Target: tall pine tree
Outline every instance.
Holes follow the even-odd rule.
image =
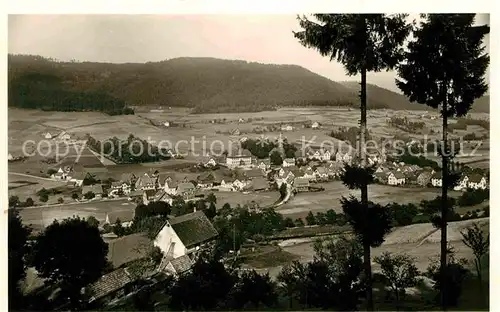
[[[348,219],[357,224],[367,224],[368,208],[368,183],[373,180],[373,170],[367,170],[357,178],[353,176],[366,168],[366,147],[365,142],[367,130],[367,120],[366,111],[367,105],[366,78],[367,72],[379,72],[383,70],[391,70],[401,61],[402,53],[402,46],[412,27],[406,21],[406,15],[402,14],[393,15],[377,14],[314,14],[311,19],[304,17],[298,17],[302,30],[293,34],[304,46],[318,50],[321,55],[326,56],[343,64],[347,74],[351,76],[360,74],[361,78],[360,103],[361,116],[360,121],[360,137],[359,154],[361,162],[361,167],[346,166],[343,181],[350,188],[359,188],[361,192],[361,205],[350,200],[346,200],[342,203],[353,208],[346,210],[354,214]],[[371,277],[371,244],[369,229],[356,228],[363,232],[359,234],[363,237],[364,263],[367,285],[367,295],[368,309],[373,310],[372,286]],[[364,222],[355,218],[365,218]],[[361,208],[361,211],[354,211]],[[384,226],[385,222],[379,226]]]
[[[447,250],[447,222],[446,218],[448,214],[447,195],[448,188],[453,186],[454,179],[449,172],[449,164],[454,155],[448,143],[448,118],[466,115],[476,99],[484,95],[487,90],[487,85],[484,78],[489,62],[489,56],[484,50],[483,39],[489,32],[489,25],[474,26],[475,14],[423,14],[420,26],[414,33],[415,40],[409,43],[405,62],[398,67],[398,74],[401,79],[396,79],[396,84],[410,101],[441,109],[442,123],[442,147],[440,151],[442,159],[442,195],[441,216],[438,224],[441,229],[441,246],[440,269],[442,281],[441,297],[442,308],[446,310],[446,294]]]

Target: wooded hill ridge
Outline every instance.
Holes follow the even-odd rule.
[[[335,82],[297,65],[283,65],[263,64],[238,60],[225,60],[213,58],[199,58],[183,57],[157,62],[120,64],[88,62],[61,62],[39,56],[8,54],[9,106],[14,107],[67,111],[90,111],[95,110],[113,114],[127,113],[127,107],[148,105],[155,106],[188,107],[195,113],[249,112],[271,110],[286,106],[336,106],[359,107],[359,84],[353,81],[343,82]],[[411,103],[402,95],[369,83],[368,88],[368,109],[386,108],[397,110],[428,110],[428,106]],[[489,112],[489,95],[478,100],[473,107],[473,112]]]

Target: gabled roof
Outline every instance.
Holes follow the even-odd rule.
[[[212,224],[205,215],[203,211],[197,211],[192,213],[177,217],[172,219],[168,221],[179,238],[187,249],[197,244],[202,243],[214,238],[219,234]]]
[[[136,187],[143,185],[149,185],[156,184],[156,178],[150,177],[148,175],[144,174],[143,176],[139,177],[137,181],[136,182]]]
[[[297,187],[302,187],[309,186],[310,182],[309,183],[309,179],[301,177],[299,177],[294,179],[294,186]]]
[[[484,177],[478,174],[471,174],[469,177],[469,182],[476,183],[480,183],[483,178]]]
[[[103,276],[98,280],[94,283],[90,285],[88,289],[92,297],[91,301],[100,299],[126,286],[134,281],[130,274],[125,267],[111,272]]]
[[[268,182],[265,178],[261,177],[256,177],[258,178],[253,179],[251,183],[251,188],[254,190],[261,190],[266,189],[269,187],[269,183]]]
[[[193,261],[189,258],[188,254],[181,256],[174,259],[170,260],[170,264],[171,264],[176,274],[181,274],[187,271],[192,267],[193,263]]]
[[[231,158],[247,157],[251,157],[252,155],[250,151],[246,149],[234,149],[230,151],[229,150],[226,157]]]
[[[404,179],[405,177],[406,176],[402,173],[398,171],[395,171],[391,173],[395,176],[396,179]]]
[[[148,238],[144,233],[133,233],[135,234],[128,235],[112,240],[108,241],[108,260],[112,263],[115,268],[122,266],[122,265],[133,261],[138,259],[145,258],[150,250],[153,246],[153,241]]]
[[[144,193],[148,199],[151,198],[156,195],[157,191],[156,193],[156,190],[155,190],[147,189],[149,190],[145,190]]]
[[[115,224],[118,218],[121,222],[129,222],[133,220],[135,215],[135,210],[121,210],[119,211],[114,211],[107,213],[107,219],[109,219],[110,224]]]
[[[96,185],[92,185],[84,186],[82,188],[82,194],[86,194],[89,192],[91,192],[95,194],[102,194],[103,192],[102,185],[98,184],[94,184]]]
[[[421,173],[420,173],[417,178],[418,180],[425,179],[426,179],[426,180],[431,178],[432,177],[432,173],[429,171],[425,171]]]
[[[123,173],[120,178],[121,181],[130,183],[131,181],[132,180],[136,178],[135,174],[131,173]]]
[[[144,191],[139,190],[135,190],[129,193],[131,194],[127,195],[130,197],[142,197],[144,193],[142,192]]]
[[[170,174],[166,173],[160,173],[159,175],[158,173],[157,181],[159,184],[164,185],[164,184],[166,180],[166,179],[170,177]]]
[[[315,169],[317,170],[319,174],[327,174],[328,172],[326,168],[322,167],[319,167]]]
[[[249,178],[252,178],[263,177],[264,175],[263,171],[260,169],[255,168],[244,172],[244,175]]]
[[[191,191],[195,189],[195,186],[190,182],[180,182],[177,188],[177,192],[180,193],[187,192]]]

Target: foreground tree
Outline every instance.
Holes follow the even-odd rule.
[[[228,294],[235,284],[236,280],[235,276],[225,268],[223,264],[215,260],[207,260],[200,257],[193,267],[192,271],[180,277],[175,282],[170,291],[171,299],[169,305],[170,309],[183,311],[192,310],[213,310],[227,299]]]
[[[63,293],[70,299],[70,304],[72,309],[79,309],[81,305],[80,303],[81,289],[100,278],[107,264],[107,256],[108,248],[107,244],[103,241],[98,229],[85,220],[78,218],[65,219],[61,222],[56,221],[46,228],[44,232],[38,236],[33,249],[33,264],[41,277],[49,280],[49,282],[57,285],[61,288]]]
[[[489,253],[489,234],[484,233],[480,227],[477,223],[472,223],[474,224],[465,229],[467,230],[461,232],[463,243],[472,250],[475,258],[474,261],[475,267],[477,274],[481,295],[483,295],[482,266],[482,261],[485,256]]]
[[[420,26],[414,33],[415,40],[409,43],[408,51],[405,55],[406,62],[398,67],[398,74],[401,79],[396,79],[396,84],[411,102],[428,105],[433,108],[441,108],[442,122],[442,144],[440,152],[442,159],[442,184],[441,233],[441,273],[445,274],[447,241],[447,190],[453,184],[449,176],[449,164],[454,155],[448,144],[448,117],[465,116],[476,99],[484,95],[487,90],[487,85],[484,76],[489,63],[489,57],[484,51],[482,44],[484,36],[489,33],[489,25],[473,26],[476,14],[424,14]],[[446,286],[441,291],[443,297],[442,304],[445,310]],[[443,275],[442,280],[447,278]]]
[[[27,251],[27,240],[31,232],[30,228],[22,224],[22,221],[17,210],[12,209],[8,211],[8,293],[8,300],[9,310],[17,310],[23,306],[22,294],[19,283],[26,277],[26,263],[25,258]]]
[[[238,282],[233,290],[231,301],[232,301],[231,306],[238,310],[242,309],[250,302],[255,310],[259,310],[261,304],[267,307],[272,307],[277,301],[278,295],[276,291],[276,285],[270,278],[269,274],[261,275],[254,270],[247,272],[243,272],[240,277]]]
[[[380,265],[383,274],[386,280],[385,281],[395,296],[396,303],[395,305],[397,310],[399,310],[401,297],[404,297],[406,288],[413,287],[417,284],[419,273],[414,260],[406,254],[398,254],[394,255],[386,252],[380,256],[375,258],[375,262]]]
[[[366,167],[366,148],[365,141],[367,133],[367,120],[366,111],[367,107],[366,80],[367,72],[376,72],[393,69],[401,60],[402,45],[410,31],[410,27],[406,22],[406,15],[400,14],[395,15],[373,14],[314,14],[315,21],[302,17],[298,17],[302,30],[293,34],[306,47],[317,49],[321,55],[330,57],[331,60],[335,59],[344,65],[348,75],[361,75],[360,102],[361,117],[360,122],[360,140],[359,153],[362,168]],[[364,242],[364,260],[368,286],[367,291],[368,309],[373,311],[373,301],[372,297],[370,248],[368,244]],[[359,180],[363,209],[368,209],[368,183]]]

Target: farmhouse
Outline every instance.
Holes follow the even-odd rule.
[[[246,167],[250,167],[252,163],[252,154],[247,150],[245,149],[240,152],[234,150],[228,153],[226,157],[226,164],[228,168]]]
[[[311,126],[312,129],[318,129],[320,126],[321,125],[317,122],[313,122]]]
[[[179,276],[190,271],[194,263],[188,255],[184,255],[177,258],[169,260],[163,261],[159,268],[164,271],[174,276]],[[164,265],[162,264],[165,263]]]
[[[257,177],[259,178],[256,178],[251,181],[250,188],[254,191],[263,191],[268,190],[269,186],[269,184],[267,180],[262,177]]]
[[[148,238],[144,233],[136,233],[124,236],[114,239],[107,241],[108,247],[108,253],[107,257],[115,269],[116,268],[123,266],[133,261],[144,258],[148,257],[148,253],[153,247],[153,241]]]
[[[326,168],[322,167],[317,167],[315,171],[314,170],[314,175],[316,179],[327,179],[328,177],[328,170]]]
[[[125,173],[121,175],[120,180],[131,185],[135,185],[137,178],[134,173]]]
[[[441,187],[442,185],[442,173],[440,172],[435,172],[432,177],[431,180],[431,182],[432,186],[437,187]]]
[[[249,179],[251,180],[256,178],[263,177],[264,175],[264,171],[260,169],[254,168],[255,169],[248,170],[244,172],[244,176]]]
[[[120,224],[124,227],[128,227],[131,226],[135,215],[135,210],[121,210],[123,211],[118,211],[108,212],[106,215],[105,224],[114,225],[118,220],[122,223]]]
[[[391,185],[401,185],[405,184],[406,180],[405,176],[400,172],[393,172],[388,175],[388,184]]]
[[[132,292],[136,285],[137,279],[125,268],[120,268],[104,275],[95,282],[85,289],[85,294],[89,299],[89,303],[94,304],[102,305],[116,298],[122,297]]]
[[[190,199],[194,196],[195,186],[190,182],[182,182],[177,186],[176,193],[178,195],[180,195],[184,197],[184,199]]]
[[[171,206],[173,202],[173,198],[162,189],[161,189],[157,191],[152,200],[155,202],[160,201],[162,201],[167,203]]]
[[[282,166],[284,167],[288,167],[295,166],[295,159],[293,158],[285,158],[283,161]]]
[[[155,190],[147,189],[149,190],[144,190],[142,191],[143,195],[142,197],[142,201],[144,205],[148,205],[150,201],[153,201],[155,196],[157,192]]]
[[[295,188],[298,192],[302,192],[310,190],[309,189],[310,183],[309,179],[303,177],[299,177],[294,179],[294,183],[293,183]]]
[[[156,188],[156,178],[148,175],[146,172],[145,174],[139,177],[135,183],[135,190],[155,190]]]
[[[431,179],[433,174],[429,171],[425,171],[421,173],[420,173],[417,178],[417,184],[421,186],[425,187],[431,183]]]
[[[388,183],[388,173],[384,172],[375,172],[374,174],[375,180],[379,182],[380,183],[384,184]]]
[[[486,178],[477,174],[473,174],[469,176],[468,187],[472,189],[483,189],[483,190],[487,188],[487,182]]]
[[[90,192],[91,192],[97,197],[101,197],[103,194],[103,190],[102,185],[98,184],[96,184],[94,185],[83,186],[82,189],[82,195],[84,195]]]
[[[111,190],[117,192],[121,191],[122,192],[126,195],[127,195],[130,193],[131,189],[131,187],[129,183],[121,181],[117,182],[112,182],[111,185]]]
[[[154,242],[154,246],[159,247],[164,256],[162,261],[170,261],[177,258],[188,255],[191,260],[195,260],[199,252],[213,240],[215,239],[218,233],[203,211],[197,211],[192,213],[167,220],[156,236]]]

